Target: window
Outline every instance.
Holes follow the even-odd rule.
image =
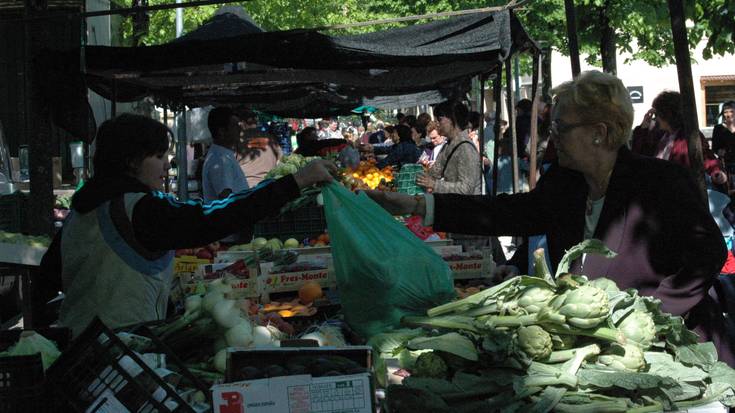
[[[729,100],[735,100],[735,75],[724,75],[722,76],[703,76],[700,80],[705,92],[705,104],[706,126],[713,126],[719,122],[718,116],[720,112],[720,108],[722,103]]]

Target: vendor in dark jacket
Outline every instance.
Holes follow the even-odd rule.
[[[390,147],[386,157],[377,163],[377,167],[381,169],[389,165],[400,168],[402,165],[410,163],[416,163],[421,153],[420,149],[417,145],[413,137],[412,132],[410,127],[405,125],[397,125],[395,129],[399,139],[398,143]]]
[[[138,115],[124,114],[102,123],[97,134],[94,158],[95,174],[72,198],[71,212],[60,233],[54,240],[42,261],[42,274],[61,276],[65,297],[60,312],[60,325],[71,328],[75,337],[97,316],[110,328],[165,319],[169,292],[172,284],[173,250],[207,245],[243,228],[248,228],[300,195],[300,188],[332,180],[329,170],[336,171],[334,164],[321,160],[314,161],[295,173],[274,181],[266,181],[254,188],[232,193],[224,198],[208,203],[197,201],[180,202],[172,195],[162,192],[169,165],[170,131],[159,122]]]
[[[714,341],[721,360],[735,367],[734,351],[725,331],[722,310],[707,294],[726,258],[726,248],[722,237],[690,173],[680,165],[631,153],[626,147],[633,120],[633,108],[627,91],[622,82],[612,75],[590,70],[554,89],[555,99],[552,115],[551,136],[558,151],[558,160],[541,179],[535,189],[528,193],[492,197],[449,194],[429,194],[422,197],[375,191],[367,193],[392,213],[416,213],[425,217],[424,224],[433,225],[435,230],[488,235],[510,235],[519,236],[546,235],[552,264],[557,266],[565,251],[585,239],[598,238],[619,255],[612,259],[589,255],[574,266],[571,271],[591,278],[606,277],[614,280],[621,289],[635,288],[643,295],[661,299],[663,311],[682,316],[703,341]]]

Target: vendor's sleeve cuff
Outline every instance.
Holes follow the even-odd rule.
[[[425,202],[425,214],[422,222],[423,226],[432,226],[434,223],[434,210],[435,204],[433,194],[429,193],[424,194]]]

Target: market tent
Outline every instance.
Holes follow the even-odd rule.
[[[84,84],[102,96],[118,101],[134,101],[150,95],[159,103],[172,107],[229,104],[246,104],[258,110],[282,115],[312,117],[350,113],[351,109],[364,104],[387,106],[411,102],[432,103],[463,95],[469,89],[471,77],[482,74],[489,75],[510,55],[536,47],[510,8],[498,11],[463,15],[411,26],[352,36],[330,36],[314,30],[295,30],[254,33],[216,39],[192,39],[160,45],[131,48],[92,46],[84,47],[85,65]],[[62,105],[65,98],[52,88],[48,92],[53,103]],[[72,61],[79,56],[52,54],[49,59]],[[49,71],[60,66],[48,66]],[[71,73],[65,80],[74,79]]]
[[[177,43],[186,42],[194,40],[213,40],[255,33],[260,33],[265,31],[255,24],[249,16],[243,10],[240,12],[230,12],[227,10],[235,9],[231,6],[226,6],[216,12],[215,16],[194,30],[172,41],[172,43]]]

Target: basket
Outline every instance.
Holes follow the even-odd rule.
[[[397,192],[403,193],[411,195],[423,194],[423,189],[416,184],[416,177],[424,171],[423,166],[418,164],[404,164],[401,168],[396,177],[397,187]]]
[[[40,354],[25,356],[0,357],[0,412],[39,413],[53,411],[64,411],[58,399],[52,398],[52,392],[47,388]],[[60,350],[66,349],[71,337],[71,331],[67,328],[38,328],[36,332],[55,342]],[[5,330],[0,332],[0,351],[4,351],[12,345],[17,342],[23,330]]]
[[[24,356],[0,357],[0,411],[6,413],[39,413],[53,410],[53,400],[49,400],[44,384],[44,373],[40,354]]]
[[[272,238],[278,238],[282,241],[289,238],[294,238],[300,241],[306,238],[312,238],[324,233],[327,227],[323,207],[318,205],[315,202],[304,206],[294,211],[290,211],[273,218],[270,218],[259,221],[254,228],[254,235],[257,237]]]
[[[73,409],[80,412],[103,410],[116,411],[124,409],[135,412],[195,412],[180,396],[177,392],[151,369],[138,354],[129,349],[117,336],[98,319],[95,319],[47,371],[47,381],[57,396],[68,401]]]
[[[18,191],[12,194],[0,196],[0,231],[19,233],[27,232],[27,223],[26,219],[27,203],[27,196]]]

